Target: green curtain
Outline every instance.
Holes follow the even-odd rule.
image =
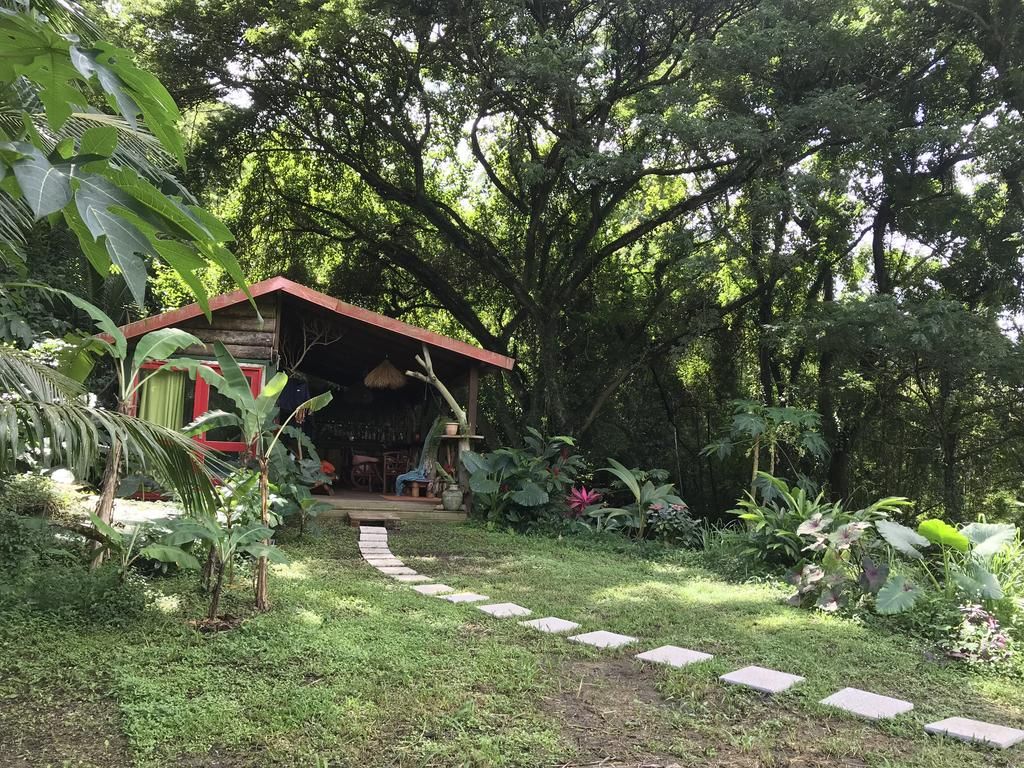
[[[184,425],[184,389],[188,378],[185,371],[161,370],[146,379],[142,386],[141,401],[138,413],[139,418],[154,424],[178,430]]]

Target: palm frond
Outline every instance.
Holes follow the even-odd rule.
[[[97,461],[103,444],[121,443],[127,458],[136,460],[144,471],[162,485],[176,492],[184,508],[190,511],[210,511],[216,502],[212,481],[219,473],[226,474],[229,467],[203,446],[177,431],[124,414],[91,405],[86,400],[80,385],[12,347],[0,346],[0,466],[0,472],[14,471],[20,458],[31,449],[36,459],[50,465],[66,466],[79,476],[84,476]]]
[[[81,5],[71,0],[0,0],[0,7],[16,11],[22,11],[28,8],[46,16],[53,28],[60,33],[76,35],[84,41],[88,42],[97,39],[100,35],[100,30]]]
[[[34,224],[31,212],[27,205],[21,200],[16,200],[8,195],[5,191],[0,190],[0,263],[13,271],[23,273],[25,266],[25,255],[24,248],[27,243],[27,236]]]

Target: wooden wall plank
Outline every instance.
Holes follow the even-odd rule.
[[[237,359],[269,361],[271,353],[271,347],[267,346],[238,345],[233,344],[225,344],[228,352]],[[195,346],[182,349],[182,354],[200,359],[209,360],[214,360],[212,347],[205,349]]]

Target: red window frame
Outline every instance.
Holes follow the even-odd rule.
[[[210,384],[197,375],[194,385],[194,392],[193,411],[191,415],[193,421],[209,411],[210,389]],[[221,441],[208,439],[206,434],[192,438],[213,450],[240,453],[245,452],[249,446],[241,441]],[[260,365],[246,364],[238,364],[250,385],[250,390],[254,397],[258,396],[262,388],[263,383],[264,367]],[[155,370],[167,365],[173,365],[173,361],[148,362],[143,364],[142,370]],[[202,363],[217,372],[221,372],[220,366],[215,362],[204,362]],[[140,393],[136,392],[133,410],[137,409],[137,401]]]

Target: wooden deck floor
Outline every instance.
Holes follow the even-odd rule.
[[[443,522],[460,522],[466,519],[465,511],[449,512],[441,508],[440,499],[413,499],[351,491],[341,491],[333,496],[316,496],[317,500],[328,504],[331,508],[320,514],[325,517],[340,517],[348,520],[353,524],[372,522],[396,523],[402,520],[413,520]]]

